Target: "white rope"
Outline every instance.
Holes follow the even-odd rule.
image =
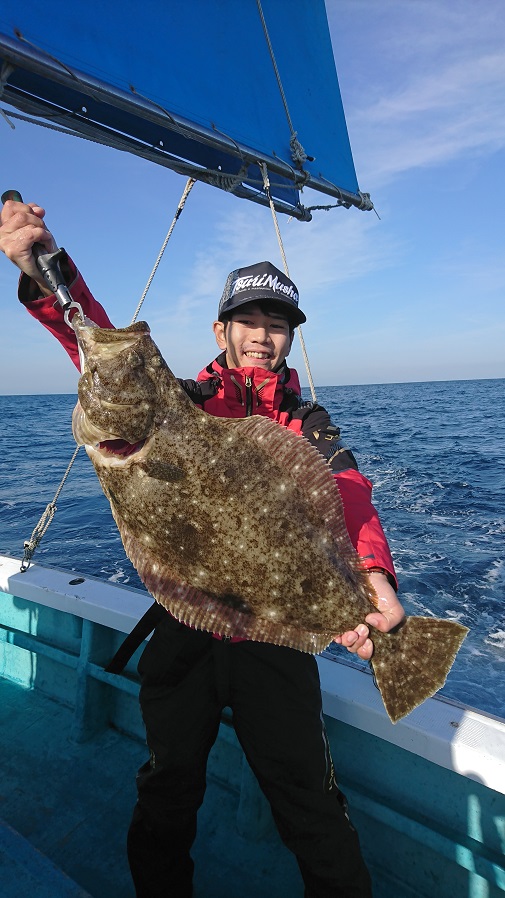
[[[15,130],[15,125],[10,120],[8,116],[6,111],[0,108],[0,115],[5,121],[9,127],[13,130]]]
[[[56,502],[79,452],[80,446],[77,446],[74,452],[60,483],[53,499],[46,507],[29,540],[24,542],[24,556],[21,564],[20,571],[25,572],[29,568],[33,554],[41,541],[53,519],[57,509]]]
[[[265,163],[258,163],[263,177],[264,188],[269,202],[283,263],[285,274],[290,278],[288,266],[274,204],[270,192],[270,185],[267,167]],[[317,401],[316,394],[308,357],[303,336],[301,325],[298,325],[297,329],[299,333],[299,337],[313,403]]]
[[[131,324],[135,323],[141,308],[161,260],[169,240],[185,204],[187,198],[191,190],[195,183],[195,179],[189,178],[186,184],[174,217],[161,248],[138,305],[133,317]]]

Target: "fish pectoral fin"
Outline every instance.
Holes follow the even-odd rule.
[[[468,628],[453,621],[422,617],[408,617],[399,627],[387,634],[372,629],[370,635],[374,643],[372,665],[377,685],[381,693],[388,716],[394,724],[442,688],[461,645],[468,632]]]
[[[139,468],[145,472],[151,478],[166,482],[174,482],[182,480],[186,477],[186,472],[182,469],[176,466],[157,459],[146,459],[139,464]]]

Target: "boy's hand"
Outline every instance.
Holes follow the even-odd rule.
[[[368,573],[378,597],[378,611],[370,613],[365,619],[366,623],[361,623],[353,630],[347,631],[339,636],[334,637],[333,641],[344,646],[350,652],[357,655],[365,660],[370,660],[373,654],[373,633],[371,637],[367,624],[383,632],[389,632],[405,618],[405,612],[393,588],[385,575],[379,572],[373,571]]]
[[[33,243],[39,243],[49,252],[53,252],[58,248],[51,233],[46,227],[43,220],[45,212],[43,208],[33,203],[26,204],[8,200],[4,205],[0,213],[0,250],[23,272],[36,282],[44,295],[50,295],[50,291],[37,267],[32,251]]]

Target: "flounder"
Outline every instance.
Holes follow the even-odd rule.
[[[347,533],[341,500],[331,470],[316,448],[299,435],[266,418],[227,419],[209,415],[193,404],[165,363],[144,321],[118,330],[85,326],[76,314],[73,324],[84,361],[72,427],[77,443],[84,444],[109,502],[126,552],[150,593],[176,618],[190,626],[216,633],[287,646],[315,654],[327,647],[335,635],[353,628],[377,607],[378,598]],[[442,687],[468,629],[457,623],[433,618],[411,617],[389,634],[373,630],[374,652],[372,666],[388,714],[394,723]]]

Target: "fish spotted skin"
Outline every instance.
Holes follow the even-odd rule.
[[[126,552],[149,591],[171,614],[188,625],[224,635],[271,642],[316,654],[327,646],[334,635],[355,627],[377,604],[377,596],[349,538],[340,497],[329,465],[304,438],[262,416],[234,419],[213,417],[195,406],[175,379],[151,338],[147,324],[140,322],[120,331],[83,326],[74,318],[73,323],[85,363],[72,425],[77,443],[84,443],[112,509]],[[391,720],[397,720],[442,686],[467,629],[459,624],[428,618],[411,618],[390,635],[374,631],[374,672]]]

